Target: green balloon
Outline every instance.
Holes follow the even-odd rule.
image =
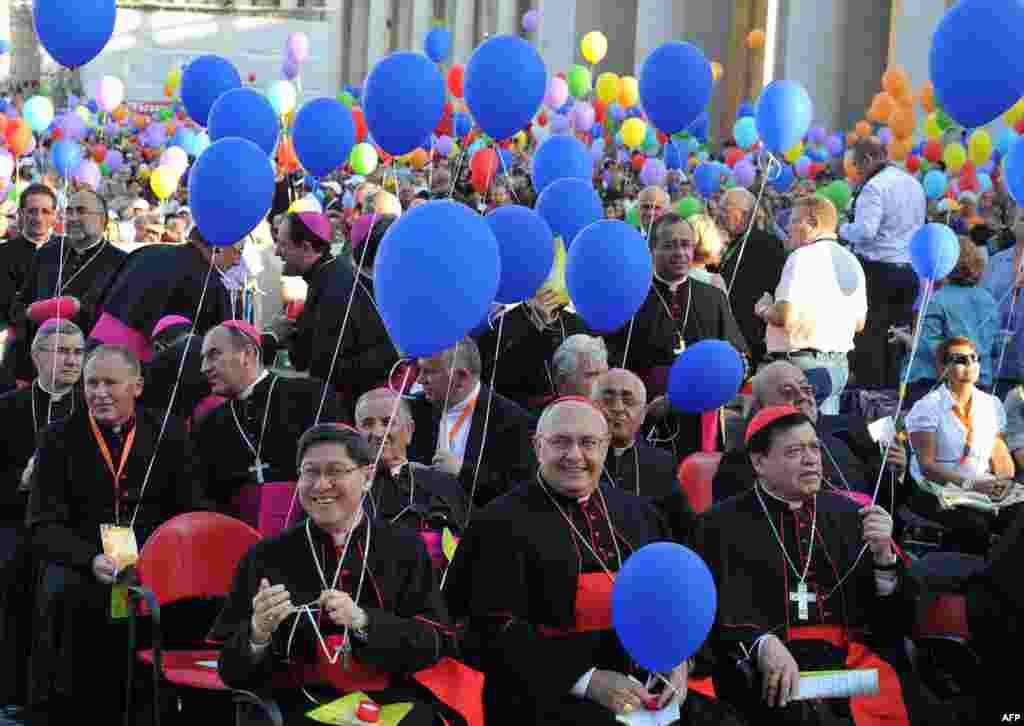
[[[704,209],[702,202],[693,196],[688,196],[680,199],[676,206],[676,212],[685,219],[702,213]]]
[[[939,128],[945,131],[952,127],[954,123],[947,113],[941,109],[936,111],[936,121]]]
[[[50,96],[51,92],[50,82],[45,80],[40,82],[39,87],[39,95],[44,96]]]
[[[351,109],[355,103],[355,100],[351,93],[347,91],[345,91],[338,95],[338,100],[342,102],[347,108]]]
[[[847,181],[843,180],[836,180],[831,183],[825,188],[828,193],[828,197],[836,207],[839,212],[844,212],[848,207],[852,196],[852,192]]]
[[[110,175],[110,171],[109,166],[105,161],[100,166],[101,174],[106,177]]]
[[[361,143],[353,147],[350,157],[350,163],[353,169],[356,173],[364,176],[373,172],[376,168],[378,164],[378,157],[376,151],[373,146],[367,143]]]
[[[573,66],[568,76],[568,86],[570,94],[576,98],[580,98],[590,93],[592,89],[592,76],[590,70],[578,64]]]
[[[627,212],[625,220],[627,223],[638,229],[640,228],[640,222],[639,211],[638,207],[635,206]]]
[[[927,160],[922,158],[920,162],[920,173],[926,173],[930,168],[930,162]]]

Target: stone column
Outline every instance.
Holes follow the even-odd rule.
[[[11,58],[11,80],[18,84],[28,81],[40,81],[43,60],[40,44],[34,28],[32,13],[32,0],[10,0]]]
[[[537,0],[536,7],[540,14],[540,26],[534,40],[537,48],[544,61],[550,76],[560,71],[568,71],[575,62],[577,41],[576,34],[576,18],[577,4],[576,0]]]
[[[478,0],[449,0],[449,12],[451,20],[450,29],[452,33],[452,53],[451,62],[455,64],[462,64],[466,63],[476,46],[477,39],[476,26],[476,7]]]

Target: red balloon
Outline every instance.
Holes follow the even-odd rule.
[[[256,81],[256,74],[254,73],[249,73],[248,76],[248,82],[252,83]]]
[[[482,195],[486,192],[498,169],[499,162],[497,154],[493,148],[479,149],[474,155],[471,161],[471,182],[475,190]]]
[[[352,108],[352,114],[355,125],[357,141],[358,143],[362,143],[367,138],[368,129],[363,111],[359,108]]]
[[[929,162],[936,163],[942,159],[943,151],[942,145],[937,141],[928,141],[923,148],[923,154]]]
[[[463,65],[459,64],[454,64],[449,70],[447,76],[447,80],[449,91],[457,98],[463,98],[464,94],[464,83],[465,69]]]
[[[30,128],[24,120],[19,118],[13,120],[8,123],[4,132],[8,147],[18,156],[25,154],[31,146],[32,138],[32,132]]]
[[[51,133],[51,137],[53,141],[57,141],[63,138],[64,134],[63,129],[58,127],[54,129]]]
[[[1024,134],[1024,117],[1017,122],[1015,126],[1015,130],[1020,134]]]
[[[656,132],[658,143],[664,145],[668,143],[669,137],[665,134],[659,130]]]
[[[98,144],[93,147],[92,152],[94,160],[98,163],[102,163],[105,159],[107,155],[108,150],[106,146],[102,144]]]
[[[542,127],[547,125],[548,119],[546,113],[543,112],[538,115],[537,119],[537,123]]]
[[[646,162],[646,157],[640,153],[635,153],[631,158],[633,169],[638,172],[642,170]]]
[[[742,149],[734,148],[728,152],[725,158],[725,162],[730,168],[734,167],[737,162],[746,156],[745,152]]]
[[[975,163],[971,160],[967,160],[962,164],[960,171],[960,177],[971,177],[975,176],[977,172]]]
[[[907,158],[906,162],[906,166],[908,170],[912,172],[916,172],[920,170],[921,166],[921,161],[919,157],[915,155],[912,155]]]

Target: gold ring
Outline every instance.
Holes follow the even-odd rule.
[[[625,703],[622,707],[622,711],[625,713],[630,713],[633,709],[633,705],[629,703]]]

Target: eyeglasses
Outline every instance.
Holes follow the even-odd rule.
[[[70,206],[65,210],[69,214],[75,214],[79,216],[91,215],[102,216],[103,212],[100,210],[91,209],[87,207],[77,206]]]
[[[673,252],[677,250],[681,250],[683,251],[696,249],[697,240],[682,240],[680,241],[669,241],[659,242],[655,245],[655,249],[660,252]]]
[[[319,481],[321,477],[325,478],[332,484],[336,484],[340,483],[351,474],[365,468],[364,466],[356,466],[347,469],[336,465],[330,465],[320,468],[311,466],[300,469],[300,480],[305,484],[309,485]]]
[[[979,362],[979,357],[976,353],[969,354],[946,354],[945,361],[947,365],[963,365],[968,366]]]
[[[36,350],[57,355],[66,358],[83,358],[85,354],[84,348],[75,348],[59,347],[55,349],[41,347]]]
[[[817,391],[813,385],[807,384],[803,385],[785,385],[779,388],[779,393],[784,399],[789,401],[802,400],[808,398],[815,398]]]
[[[578,445],[581,450],[586,453],[591,453],[597,451],[601,445],[608,441],[610,437],[590,436],[585,436],[577,438],[566,435],[558,435],[549,437],[543,437],[549,444],[554,449],[559,452],[564,453],[571,451],[574,445]]]

